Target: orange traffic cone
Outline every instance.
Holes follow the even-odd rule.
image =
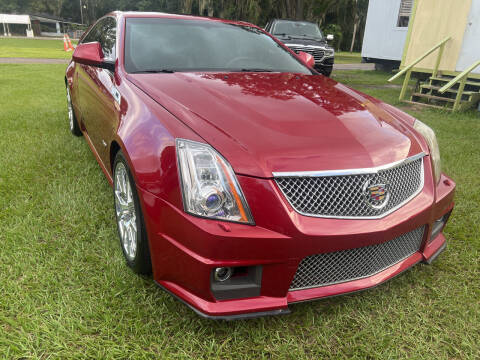
[[[66,35],[64,35],[63,40],[64,47],[64,51],[69,52],[67,51],[71,51],[71,50],[68,45],[67,42]]]
[[[68,42],[68,46],[69,50],[67,51],[73,51],[74,49],[73,45],[72,44],[68,34],[66,34],[67,42]]]

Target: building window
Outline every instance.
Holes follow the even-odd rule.
[[[413,1],[415,0],[401,0],[398,19],[397,23],[397,27],[408,27],[409,21],[412,11],[413,5]]]

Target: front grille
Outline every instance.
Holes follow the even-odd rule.
[[[314,58],[315,59],[315,63],[318,63],[322,61],[325,56],[325,50],[321,48],[314,47],[308,46],[292,46],[288,45],[289,48],[296,53],[300,51],[311,54]]]
[[[410,232],[383,243],[364,247],[340,251],[309,256],[303,259],[299,266],[289,289],[290,291],[323,286],[369,277],[386,269],[407,258],[419,250],[422,242],[425,229],[425,225]]]
[[[423,154],[408,159],[401,163],[387,167],[383,167],[379,170],[373,169],[348,170],[332,173],[313,175],[298,173],[275,173],[275,181],[293,208],[298,212],[307,216],[338,218],[379,218],[387,215],[406,203],[419,193],[423,187],[424,178],[423,171]],[[369,196],[373,196],[365,189],[376,184],[382,184],[387,191],[389,197],[384,201],[384,207],[372,206]]]

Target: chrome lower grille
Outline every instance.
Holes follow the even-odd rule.
[[[305,52],[311,54],[314,58],[315,59],[315,63],[318,63],[322,61],[325,56],[325,50],[322,48],[307,46],[293,46],[287,45],[291,50],[297,53],[300,51]]]
[[[323,172],[315,174],[305,173],[274,173],[276,182],[290,204],[296,211],[303,215],[310,216],[336,218],[380,218],[394,211],[409,201],[422,190],[424,182],[423,159],[423,153],[399,163],[374,169],[347,170],[335,172]],[[378,201],[372,205],[375,194],[372,189],[375,184],[382,184],[386,198],[380,206]]]
[[[425,225],[410,232],[383,243],[364,247],[340,251],[309,256],[303,259],[299,266],[289,289],[290,291],[323,286],[344,282],[352,281],[374,275],[394,265],[410,256],[419,250],[424,236]]]

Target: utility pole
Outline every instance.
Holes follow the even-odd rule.
[[[82,2],[83,1],[79,0],[80,4],[81,21],[81,22],[83,26],[83,15]]]

